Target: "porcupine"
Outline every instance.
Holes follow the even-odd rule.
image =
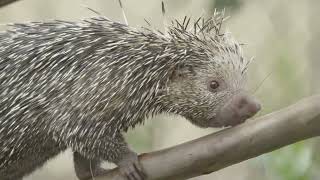
[[[121,134],[143,122],[147,117],[165,113],[180,115],[199,127],[214,127],[233,126],[243,122],[260,110],[260,105],[254,97],[245,90],[246,74],[249,62],[243,55],[241,47],[230,35],[221,33],[222,16],[218,12],[213,17],[206,19],[200,18],[190,27],[190,18],[185,17],[183,21],[173,21],[165,33],[147,28],[138,29],[113,21],[101,16],[88,19],[77,22],[59,21],[12,24],[10,29],[0,33],[0,144],[0,176],[2,180],[20,179],[35,170],[48,160],[67,148],[71,148],[74,153],[74,164],[77,177],[83,180],[95,176],[103,175],[107,170],[100,168],[100,161],[106,160],[117,164],[124,176],[130,179],[146,179],[136,153],[129,148]]]

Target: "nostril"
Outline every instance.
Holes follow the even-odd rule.
[[[247,105],[248,103],[246,99],[245,98],[241,98],[239,101],[238,108],[241,109]]]

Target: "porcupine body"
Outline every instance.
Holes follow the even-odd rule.
[[[248,61],[243,58],[240,45],[226,35],[219,34],[220,18],[210,18],[199,27],[198,21],[192,31],[188,30],[188,19],[169,28],[167,34],[147,29],[136,29],[123,24],[111,21],[103,17],[97,17],[77,22],[58,21],[20,24],[13,24],[10,29],[0,34],[0,157],[0,176],[2,180],[19,179],[35,170],[45,162],[67,148],[71,148],[74,152],[76,173],[81,180],[89,177],[87,164],[94,162],[93,167],[98,169],[100,160],[106,160],[115,163],[121,167],[136,163],[136,154],[129,149],[121,133],[143,122],[147,116],[163,113],[173,113],[181,115],[200,127],[216,127],[232,125],[242,122],[247,118],[255,114],[258,109],[239,115],[239,122],[235,122],[229,117],[221,113],[240,100],[234,100],[242,92]],[[254,104],[246,94],[237,99],[246,99],[249,103]]]

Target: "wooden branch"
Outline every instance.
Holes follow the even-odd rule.
[[[181,179],[185,179],[213,172],[232,165],[288,145],[302,140],[320,135],[320,95],[316,95],[302,100],[295,104],[276,112],[255,119],[238,126],[220,131],[183,144],[178,145],[170,148],[140,155],[139,157],[143,167],[149,179],[161,179],[168,180],[172,179],[176,180]],[[95,178],[95,180],[107,180],[111,179],[122,180],[126,180],[120,174],[117,167],[103,177]]]
[[[17,1],[19,0],[0,0],[0,8],[10,4]]]

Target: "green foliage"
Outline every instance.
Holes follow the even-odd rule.
[[[128,142],[133,148],[134,149],[139,152],[146,152],[151,150],[152,144],[152,140],[153,140],[151,135],[152,133],[152,124],[151,122],[147,120],[144,126],[138,126],[132,131],[130,131],[126,134],[125,135]]]
[[[281,101],[286,104],[293,103],[293,101],[297,100],[297,97],[303,96],[305,88],[304,89],[305,86],[304,81],[300,78],[303,78],[296,73],[299,72],[299,68],[297,62],[296,64],[297,60],[293,57],[291,57],[292,52],[288,52],[288,50],[284,50],[283,52],[279,54],[278,58],[275,61],[274,68],[274,76],[277,77],[276,82],[282,87],[280,88],[279,89],[281,94],[283,94]]]
[[[229,11],[234,11],[239,9],[242,4],[241,0],[216,0],[214,4],[214,8],[218,8],[216,9],[221,10],[225,8],[227,11],[231,10]]]
[[[273,174],[277,180],[310,180],[310,173],[308,173],[312,162],[312,149],[309,142],[300,142],[278,150],[271,153],[267,155],[266,162],[269,173]]]

